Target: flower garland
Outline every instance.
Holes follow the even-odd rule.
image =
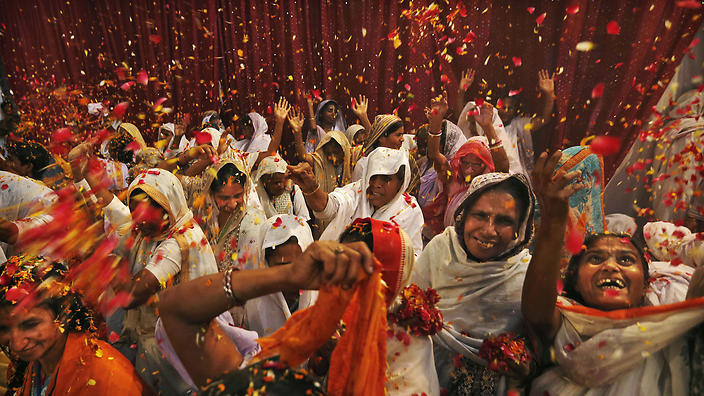
[[[393,313],[389,313],[388,317],[389,321],[403,327],[406,327],[411,334],[418,336],[434,335],[442,329],[443,323],[442,313],[437,308],[437,304],[440,298],[436,291],[431,288],[427,288],[424,292],[420,287],[413,283],[402,290],[400,294],[401,298],[401,303],[399,308]]]
[[[484,340],[479,351],[479,356],[489,362],[488,369],[505,373],[514,371],[518,366],[530,366],[533,359],[531,352],[526,346],[523,338],[517,337],[513,332],[507,332],[494,337],[490,337]]]

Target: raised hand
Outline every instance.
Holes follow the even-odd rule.
[[[425,108],[425,115],[429,121],[438,120],[442,120],[446,114],[449,108],[447,100],[447,95],[445,91],[439,96],[432,99],[430,106]]]
[[[314,107],[314,101],[312,93],[313,92],[307,91],[306,90],[303,94],[306,100],[307,105],[309,110],[312,111]]]
[[[286,119],[291,107],[287,100],[282,97],[274,106],[274,115],[277,122],[283,123]]]
[[[489,103],[485,101],[485,102],[480,105],[478,110],[479,110],[478,114],[475,114],[474,117],[477,123],[484,129],[493,124],[493,106]]]
[[[541,92],[545,94],[552,95],[554,94],[554,78],[555,74],[549,75],[547,70],[541,69],[538,74],[538,86]]]
[[[549,157],[547,152],[543,152],[536,161],[532,176],[532,182],[536,196],[538,197],[541,207],[543,207],[547,213],[552,210],[567,211],[569,198],[574,193],[585,186],[580,183],[572,183],[572,181],[581,176],[581,171],[577,171],[567,172],[563,169],[555,170],[562,156],[562,152],[558,150]]]
[[[301,133],[304,122],[304,116],[302,112],[292,108],[288,114],[288,120],[293,132],[297,135]]]
[[[311,166],[306,162],[302,162],[292,166],[288,166],[286,176],[296,184],[305,192],[312,192],[318,188],[318,182]]]
[[[475,71],[471,68],[469,68],[462,72],[460,81],[459,86],[461,90],[466,92],[473,82],[475,75]]]
[[[366,117],[367,115],[368,103],[368,99],[363,95],[359,95],[358,99],[353,98],[352,103],[352,110],[355,115],[358,118]]]
[[[289,281],[298,289],[319,289],[323,284],[334,285],[341,285],[346,289],[351,288],[358,280],[363,279],[362,273],[371,274],[373,270],[373,261],[371,252],[363,242],[344,244],[332,241],[316,241],[307,248],[299,258],[292,263]]]

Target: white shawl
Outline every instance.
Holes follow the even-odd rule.
[[[277,208],[268,193],[262,180],[262,176],[277,173],[285,174],[287,171],[287,162],[279,156],[275,155],[263,159],[260,163],[254,175],[254,185],[267,218],[281,214],[288,214],[298,216],[310,221],[310,215],[300,188],[292,183],[291,180],[287,180],[284,192],[279,196],[274,199],[284,204]]]
[[[248,328],[257,332],[260,337],[265,337],[282,327],[291,315],[288,305],[282,293],[277,292],[246,301],[245,307],[247,316]],[[312,233],[305,219],[291,215],[280,215],[269,218],[261,227],[261,246],[259,250],[261,262],[266,264],[265,252],[266,248],[274,248],[284,243],[295,236],[298,244],[303,252],[313,241]],[[301,291],[299,302],[299,311],[312,306],[317,298],[318,291]]]
[[[544,373],[533,382],[531,395],[586,395],[656,394],[667,395],[685,395],[689,393],[690,370],[686,334],[691,329],[704,321],[704,298],[682,301],[692,272],[691,268],[684,266],[672,266],[668,263],[656,262],[651,264],[650,276],[656,279],[646,295],[649,306],[631,309],[606,312],[574,304],[571,300],[559,297],[559,306],[563,321],[554,341],[553,348],[558,366]]]
[[[356,219],[369,217],[379,220],[394,222],[409,235],[413,244],[415,255],[419,255],[422,249],[422,241],[421,232],[424,221],[422,212],[414,197],[404,193],[410,181],[411,173],[407,151],[379,147],[369,154],[365,174],[363,179],[338,188],[329,194],[326,208],[321,212],[315,212],[316,217],[324,220],[333,219],[321,235],[321,240],[337,240],[346,227]],[[406,170],[403,183],[396,196],[384,206],[376,210],[372,207],[367,198],[367,190],[371,177],[375,175],[393,175],[397,173],[402,165]]]
[[[254,131],[251,139],[233,140],[230,144],[230,146],[235,149],[245,152],[254,153],[267,150],[272,137],[267,134],[268,126],[265,119],[258,112],[252,112],[248,114],[253,124]]]

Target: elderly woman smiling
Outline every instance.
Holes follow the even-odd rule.
[[[569,198],[582,184],[570,182],[580,174],[560,171],[553,175],[560,153],[548,158],[545,153],[537,160],[533,182],[545,212],[523,288],[522,311],[529,326],[545,345],[551,346],[557,366],[545,372],[533,382],[531,394],[571,395],[642,394],[688,394],[690,383],[689,355],[685,335],[704,320],[704,299],[695,297],[702,295],[701,271],[683,265],[675,266],[660,262],[648,262],[642,251],[627,234],[599,234],[588,236],[581,249],[570,261],[564,283],[565,295],[559,296],[555,286],[560,278],[560,256],[558,246],[562,246],[566,227]]]

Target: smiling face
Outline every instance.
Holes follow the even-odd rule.
[[[62,346],[61,340],[65,340],[65,334],[60,331],[52,311],[41,306],[36,306],[30,309],[17,309],[13,306],[5,306],[0,309],[0,343],[4,346],[8,346],[21,359],[29,362],[38,360],[50,352]]]
[[[646,291],[644,268],[641,256],[637,249],[629,241],[618,236],[607,236],[601,238],[592,244],[583,255],[578,265],[575,289],[581,296],[583,303],[587,306],[602,310],[608,310],[623,309],[641,305]]]
[[[506,252],[510,244],[514,240],[519,228],[519,208],[515,199],[509,192],[489,190],[483,193],[467,211],[463,228],[464,241],[468,252],[477,259],[484,261],[498,256]]]
[[[367,189],[367,197],[370,203],[374,208],[375,210],[381,208],[392,200],[398,193],[402,185],[402,179],[403,175],[399,176],[398,174],[395,175],[374,175],[370,178],[369,185]]]
[[[141,234],[145,236],[155,236],[160,234],[167,230],[169,226],[169,219],[168,212],[155,201],[142,191],[137,188],[130,196],[129,203],[129,207],[134,225]]]
[[[382,135],[378,140],[378,147],[385,147],[395,149],[401,149],[403,142],[404,129],[402,125],[401,127],[392,132],[387,135]]]

